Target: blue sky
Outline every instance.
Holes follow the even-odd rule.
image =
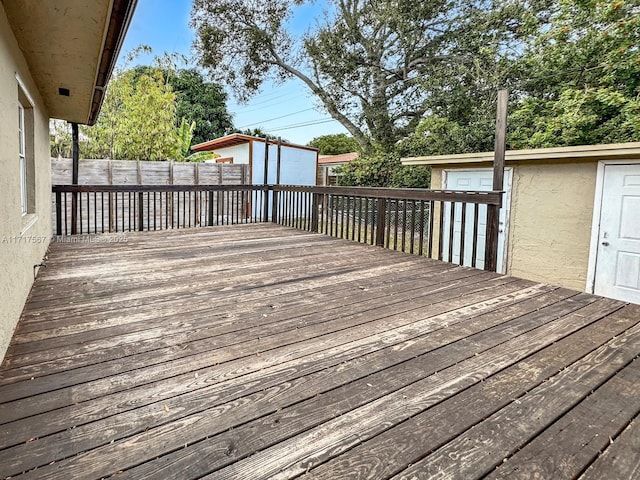
[[[347,132],[336,120],[307,126],[300,126],[306,123],[330,119],[329,115],[318,108],[311,93],[300,81],[294,80],[278,86],[269,83],[247,104],[239,105],[230,93],[228,107],[234,118],[234,124],[240,128],[250,128],[259,127],[274,135],[279,135],[295,143],[305,144],[316,136],[335,133]],[[149,45],[153,50],[153,55],[159,55],[165,52],[174,52],[193,57],[192,43],[194,36],[193,32],[189,27],[191,0],[138,0],[138,5],[121,52],[120,61],[125,53],[142,44]],[[316,6],[307,6],[292,20],[291,27],[292,31],[302,32],[313,22],[313,18],[320,13],[323,2],[317,2]],[[142,56],[135,63],[151,63],[152,56]]]

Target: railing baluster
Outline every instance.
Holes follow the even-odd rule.
[[[478,223],[479,211],[478,204],[473,203],[473,236],[471,266],[477,268],[477,255],[478,233]]]
[[[434,225],[435,207],[435,203],[432,199],[429,203],[429,220],[428,243],[428,257],[432,259],[433,249]]]
[[[386,215],[385,228],[386,232],[385,235],[386,239],[385,242],[385,248],[389,248],[390,244],[391,232],[391,222],[392,200],[388,200],[386,203]]]
[[[398,250],[398,238],[399,216],[399,200],[395,200],[395,208],[394,229],[394,250]]]
[[[97,224],[97,192],[92,192],[94,193],[93,198],[94,196],[94,233],[98,233]]]
[[[355,240],[356,232],[356,209],[357,197],[353,196],[352,199],[352,229],[351,240],[353,241]]]
[[[444,213],[445,215],[444,208],[444,201],[439,201],[439,237],[438,248],[438,260],[443,260],[444,238]]]
[[[303,200],[303,192],[301,191],[297,192],[298,200],[298,218],[297,227],[298,229],[302,229],[303,223],[303,209],[304,205]]]
[[[402,237],[401,235],[402,243],[402,252],[405,252],[406,246],[406,235],[407,225],[406,227],[407,219],[407,200],[403,200],[403,209],[402,230]]]
[[[102,213],[101,220],[101,233],[104,233],[104,213],[105,209],[104,204],[104,192],[100,192],[101,194],[101,209]]]
[[[83,233],[83,229],[82,214],[83,211],[82,206],[82,194],[80,193],[81,194],[77,194],[77,202],[76,206],[77,210],[76,214],[76,218],[79,224],[79,229],[78,233],[81,234]]]
[[[423,257],[424,235],[424,230],[425,224],[424,220],[425,210],[425,203],[422,199],[420,202],[420,206],[419,210],[420,214],[419,227],[420,228],[419,233],[419,248],[418,255]]]
[[[376,230],[376,237],[375,242],[376,246],[384,246],[384,240],[386,217],[386,199],[382,198],[376,198],[376,211],[377,215],[375,228]]]
[[[411,200],[411,223],[410,246],[410,252],[408,253],[414,254],[415,232],[415,226],[416,214],[415,216],[416,208],[416,202],[415,200]]]
[[[144,230],[144,207],[143,209],[144,203],[143,192],[139,192],[138,195],[138,221],[139,223],[138,228],[139,232]]]
[[[447,262],[453,263],[454,238],[455,215],[456,203],[454,202],[450,202],[450,206],[449,233],[448,258]]]
[[[358,209],[358,236],[357,234],[358,240],[356,240],[360,243],[361,242],[362,224],[362,202],[363,198],[362,197],[358,197],[358,204],[359,202]]]
[[[460,244],[459,263],[460,265],[464,265],[465,247],[466,215],[466,211],[467,205],[465,202],[462,202],[461,207],[462,207],[461,216]]]
[[[110,234],[113,230],[114,222],[113,199],[113,195],[112,192],[109,192],[108,195],[109,208],[108,206],[109,214],[109,226],[108,230]]]
[[[365,221],[364,228],[364,243],[368,244],[369,242],[369,207],[370,201],[369,203],[370,198],[369,197],[365,197],[365,214],[364,221]]]

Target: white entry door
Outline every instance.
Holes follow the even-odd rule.
[[[493,169],[477,168],[475,169],[460,169],[444,170],[443,175],[443,188],[447,190],[465,190],[488,191],[492,190],[493,182]],[[503,199],[503,206],[500,212],[500,221],[498,245],[497,272],[506,274],[506,243],[508,236],[508,225],[511,190],[512,168],[505,169],[503,190],[506,192]],[[478,210],[479,226],[478,230],[477,259],[476,265],[479,269],[484,268],[486,232],[486,205],[481,205]],[[471,266],[473,237],[473,206],[468,203],[467,208],[464,236],[465,240],[464,251],[464,265]],[[453,263],[460,263],[460,244],[462,221],[462,213],[460,207],[457,207],[454,218],[453,255]],[[450,215],[450,207],[447,203],[444,210],[443,253],[449,250]]]
[[[595,294],[640,304],[640,164],[620,165],[607,164],[604,168],[604,176],[600,215],[600,225],[598,237],[594,289]]]

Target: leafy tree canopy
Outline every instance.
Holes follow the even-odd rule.
[[[518,148],[623,142],[640,140],[640,8],[637,1],[610,0],[606,1],[563,0],[558,2],[552,10],[549,22],[539,29],[521,62],[526,75],[521,87],[524,93],[511,117],[510,140],[511,147]]]
[[[176,103],[175,94],[167,83],[161,71],[157,69],[152,69],[143,73],[132,70],[118,71],[114,73],[108,87],[100,114],[95,125],[91,127],[83,127],[82,131],[85,139],[84,157],[139,160],[166,160],[180,157],[180,142],[176,128]]]
[[[329,135],[325,135],[316,137],[309,142],[307,146],[318,148],[321,155],[336,155],[359,151],[360,146],[354,138],[344,134],[333,134]]]
[[[194,0],[191,25],[197,30],[196,48],[200,63],[234,88],[239,99],[246,99],[255,93],[267,78],[278,80],[296,77],[306,85],[329,114],[343,125],[365,151],[372,151],[375,145],[391,151],[397,141],[412,133],[422,118],[434,110],[435,91],[451,89],[451,78],[480,76],[485,63],[495,70],[496,57],[527,22],[537,21],[535,16],[527,13],[536,0],[503,6],[478,0],[416,2],[412,0],[377,1],[359,0],[329,0],[329,12],[307,36],[293,37],[286,28],[295,8],[305,2],[301,0],[265,0],[246,2],[239,0]],[[492,77],[487,80],[483,75],[483,88],[493,88]]]
[[[226,107],[227,95],[223,88],[217,83],[206,81],[200,72],[195,69],[180,69],[166,77],[176,95],[176,115],[178,119],[185,119],[188,123],[195,122],[192,143],[197,144],[212,140],[224,135],[233,129],[232,119]]]

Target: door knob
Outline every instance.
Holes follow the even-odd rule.
[[[610,244],[609,242],[605,241],[603,241],[602,244],[604,246],[609,246]]]

